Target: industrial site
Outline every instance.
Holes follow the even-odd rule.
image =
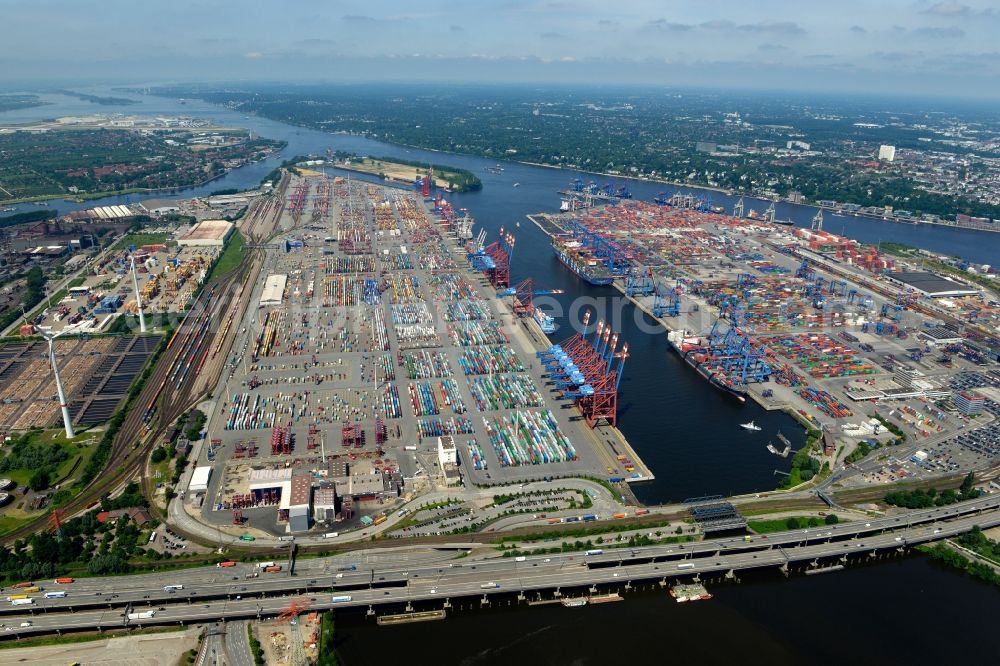
[[[839,463],[847,466],[830,481],[833,487],[921,479],[937,474],[993,468],[1000,457],[1000,344],[995,334],[1000,308],[995,294],[976,285],[898,263],[874,248],[823,230],[823,211],[817,212],[810,230],[777,223],[772,211],[747,218],[740,199],[731,215],[695,196],[679,193],[647,203],[628,200],[627,193],[594,194],[579,186],[564,193],[563,213],[529,216],[552,240],[554,250],[566,266],[585,281],[612,284],[667,330],[671,349],[715,388],[740,401],[752,398],[766,409],[786,411],[819,436],[811,455],[821,462],[826,479]],[[791,444],[781,436],[765,445],[775,456],[788,457]],[[792,486],[809,479],[793,469]],[[741,426],[751,432],[759,429],[752,421]],[[854,463],[885,446],[860,466]]]
[[[471,234],[472,220],[439,197],[425,204],[420,192],[318,175],[292,178],[278,226],[284,231],[267,246],[258,282],[220,382],[184,501],[230,536],[345,534],[384,521],[396,505],[440,489],[469,489],[572,476],[640,480],[651,476],[620,436],[595,436],[595,431],[614,430],[616,382],[626,364],[627,348],[602,322],[554,349],[535,318],[523,316],[532,294],[509,284],[509,264],[516,239],[506,232],[491,245]]]

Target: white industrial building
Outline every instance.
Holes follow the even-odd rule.
[[[281,493],[281,500],[283,504],[287,502],[291,492],[292,468],[281,468],[277,469],[252,469],[249,476],[249,492],[280,489]],[[286,504],[280,508],[288,508]]]
[[[287,276],[282,274],[272,274],[267,277],[260,299],[259,307],[268,307],[281,305],[287,282]]]
[[[336,493],[334,487],[324,487],[315,489],[313,496],[313,512],[314,520],[318,522],[333,522],[336,518]]]
[[[222,247],[235,228],[234,224],[225,220],[204,220],[194,225],[186,231],[176,237],[179,246],[213,247]]]
[[[190,493],[206,492],[208,488],[208,484],[212,470],[212,466],[199,466],[193,471],[189,488]]]
[[[453,437],[449,436],[443,436],[438,438],[438,460],[440,468],[443,470],[447,464],[453,465],[457,465],[458,461],[457,456],[457,449]]]

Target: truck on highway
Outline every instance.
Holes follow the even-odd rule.
[[[54,580],[54,584],[70,584],[74,583],[74,578],[70,577],[62,577]]]
[[[337,569],[339,571],[355,571],[357,568],[357,566],[353,564],[350,565],[342,566]]]
[[[15,599],[11,601],[11,606],[18,606],[33,605],[34,599],[29,597],[27,598]]]
[[[405,445],[403,448],[404,451],[416,451],[417,447],[414,445]]]
[[[128,614],[127,617],[130,620],[149,619],[154,617],[156,611],[149,610],[151,611],[133,612]]]
[[[480,587],[482,589],[495,589],[500,587],[497,583],[493,582],[486,582],[488,583],[481,584]]]
[[[331,599],[331,603],[346,603],[351,601],[352,597],[348,595],[342,595],[338,596],[333,596]]]
[[[28,587],[32,587],[34,584],[31,582],[21,582],[19,583],[14,584],[10,587],[17,589],[20,589]]]
[[[255,537],[251,535],[241,535],[239,538],[244,541],[250,542],[255,541]]]
[[[264,567],[263,571],[266,573],[274,573],[279,572],[283,569],[281,565],[271,565],[273,566]]]
[[[219,568],[227,568],[236,566],[237,563],[234,561],[222,561],[224,562],[220,562],[215,565]]]
[[[586,556],[592,556],[601,555],[605,552],[601,549],[590,549],[592,550],[587,550],[585,553]]]
[[[324,538],[335,538],[340,535],[339,534],[338,532],[330,532],[324,534]]]
[[[278,536],[278,541],[294,541],[294,536],[280,536],[279,538]]]
[[[163,587],[164,591],[169,592],[184,590],[184,586],[181,584],[176,584],[174,585],[167,585]]]
[[[597,516],[593,514],[587,514],[581,517],[584,522],[589,522],[597,520]]]
[[[31,586],[20,589],[22,590],[20,591],[26,594],[33,593],[41,592],[41,588],[38,586]]]
[[[273,566],[277,563],[273,561],[267,561],[265,562],[261,562],[256,564],[255,566],[262,569],[268,567]]]
[[[692,569],[696,566],[692,563],[680,563],[682,564],[678,564],[678,569]]]
[[[50,592],[46,592],[44,596],[48,599],[59,598],[66,598],[66,592],[62,591],[52,591]]]

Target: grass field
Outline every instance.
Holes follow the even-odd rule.
[[[221,255],[213,267],[211,272],[207,278],[206,282],[217,276],[225,274],[237,267],[243,260],[245,253],[244,241],[242,236],[237,229],[233,234]]]
[[[50,510],[54,504],[60,505],[68,501],[78,492],[68,481],[78,476],[92,456],[100,439],[99,434],[93,431],[78,432],[76,437],[71,441],[66,439],[64,431],[55,429],[42,431],[29,431],[27,442],[20,446],[46,446],[55,443],[67,455],[66,459],[54,466],[50,475],[49,490],[52,495],[52,502],[42,511],[28,511],[21,493],[23,488],[27,486],[36,469],[32,468],[13,468],[0,472],[0,477],[12,479],[17,485],[14,495],[0,517],[0,535]]]
[[[130,245],[134,245],[138,248],[144,245],[165,244],[170,237],[166,234],[136,233],[130,233],[118,240],[112,248],[116,251],[125,249]]]
[[[760,534],[784,531],[792,529],[807,528],[813,528],[825,525],[824,518],[813,516],[794,516],[792,517],[779,519],[755,521],[748,521],[748,527],[755,532]]]

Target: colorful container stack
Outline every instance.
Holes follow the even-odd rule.
[[[525,375],[493,375],[470,378],[469,383],[470,391],[479,411],[496,411],[508,409],[516,409],[542,406],[543,400],[531,378]]]
[[[465,375],[481,375],[497,373],[524,372],[525,367],[513,350],[505,346],[483,346],[472,349],[465,349],[459,358],[459,362]]]
[[[483,417],[483,424],[501,466],[515,466],[554,463],[576,460],[575,450],[568,438],[563,434],[550,410],[543,410],[538,412],[516,411],[504,416],[495,416],[490,419]]]

